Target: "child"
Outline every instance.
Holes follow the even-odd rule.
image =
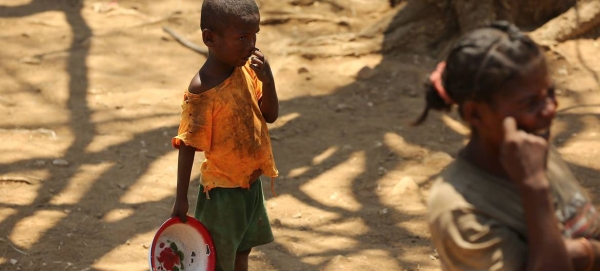
[[[278,101],[271,69],[262,52],[255,47],[260,19],[258,7],[253,0],[205,0],[202,5],[201,24],[203,41],[209,49],[207,60],[191,81],[185,93],[178,136],[173,139],[173,146],[179,150],[176,200],[171,215],[179,217],[185,222],[188,209],[187,193],[195,151],[204,151],[206,159],[201,166],[202,177],[195,215],[209,230],[215,244],[217,259],[217,270],[228,271],[242,271],[248,269],[248,255],[253,247],[272,242],[273,238],[265,207],[260,175],[276,178],[278,174],[272,154],[270,139],[266,122],[272,123],[278,118]]]
[[[600,243],[596,241],[600,234],[598,215],[590,200],[556,150],[549,147],[550,128],[556,113],[557,104],[554,94],[554,88],[543,53],[535,43],[514,26],[505,22],[497,22],[489,26],[478,29],[464,36],[451,51],[446,61],[441,63],[433,74],[426,97],[427,107],[417,123],[424,121],[430,109],[449,110],[456,103],[461,116],[472,129],[470,141],[460,152],[457,159],[443,171],[431,190],[428,202],[428,219],[434,244],[440,256],[443,270],[501,270],[506,271],[529,270],[600,270]]]

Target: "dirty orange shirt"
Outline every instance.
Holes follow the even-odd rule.
[[[180,124],[177,136],[172,139],[172,146],[178,149],[181,143],[194,147],[198,151],[204,151],[206,159],[201,165],[202,183],[205,192],[215,187],[230,188],[249,188],[251,175],[257,169],[262,170],[263,174],[274,179],[278,174],[272,152],[269,132],[267,126],[258,104],[262,96],[262,82],[258,80],[255,73],[250,67],[249,63],[242,67],[236,67],[231,76],[218,86],[199,94],[195,94],[185,91]]]

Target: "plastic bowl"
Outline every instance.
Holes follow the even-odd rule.
[[[187,216],[187,222],[183,223],[177,216],[169,219],[163,223],[154,236],[149,252],[149,260],[150,270],[155,271],[214,271],[216,261],[214,244],[209,232],[204,225],[193,217]]]

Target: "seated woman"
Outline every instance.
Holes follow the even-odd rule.
[[[554,93],[554,86],[549,74],[544,54],[535,42],[509,23],[497,22],[488,26],[477,29],[461,38],[431,77],[426,96],[426,108],[417,125],[425,120],[430,109],[449,111],[456,103],[461,116],[472,129],[470,140],[460,152],[457,159],[444,170],[430,191],[428,220],[434,244],[440,256],[443,270],[500,270],[505,271],[536,270],[542,271],[561,270],[600,270],[599,247],[600,221],[596,210],[588,197],[556,150],[548,142],[551,124],[556,114],[557,104]]]

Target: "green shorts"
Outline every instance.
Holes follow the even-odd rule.
[[[201,184],[200,188],[195,213],[195,217],[205,225],[209,231],[213,239],[215,245],[217,261],[216,264],[216,271],[233,271],[237,252],[244,252],[249,250],[254,247],[272,242],[274,240],[266,210],[261,180],[259,179],[251,185],[249,189],[239,188],[214,188],[209,191],[210,198],[208,200]]]

